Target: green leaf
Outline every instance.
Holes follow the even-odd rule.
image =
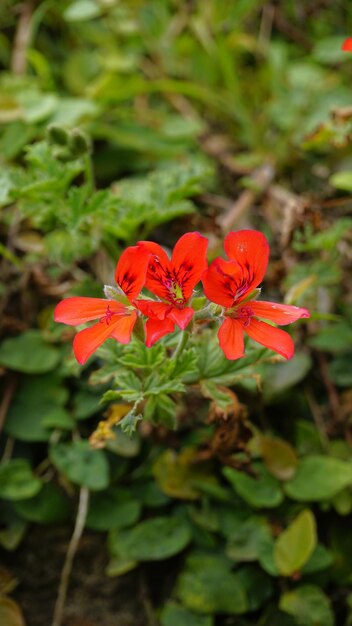
[[[302,352],[300,353],[296,353],[294,357],[288,361],[282,363],[270,364],[266,365],[265,370],[263,386],[264,398],[266,402],[270,402],[274,398],[292,387],[305,378],[312,365],[312,360],[308,354]]]
[[[313,455],[301,460],[298,465],[297,471],[293,479],[284,484],[284,489],[287,495],[293,499],[302,502],[327,500],[333,498],[339,491],[352,484],[352,463],[331,457],[319,455]]]
[[[248,611],[254,611],[261,607],[270,597],[273,591],[272,579],[254,565],[248,565],[240,568],[236,573],[241,584],[245,592],[247,601]]]
[[[343,191],[350,192],[352,191],[352,171],[341,171],[336,173],[331,176],[329,181],[332,186]]]
[[[250,374],[250,366],[259,360],[266,353],[266,349],[249,349],[245,357],[232,361],[227,359],[219,347],[217,338],[212,331],[207,332],[203,332],[196,345],[198,374],[195,377],[189,376],[188,382],[197,382],[200,380],[212,380],[214,384],[225,385],[230,385],[239,380],[243,379],[244,373]]]
[[[100,493],[92,494],[90,501],[86,524],[88,528],[100,531],[105,531],[113,529],[121,529],[136,523],[139,517],[141,510],[141,503],[134,499],[128,490],[112,488]]]
[[[231,572],[229,563],[221,557],[204,557],[196,555],[192,555],[187,559],[184,571],[180,575],[177,582],[176,593],[179,599],[184,606],[195,613],[210,614],[220,613],[239,614],[246,612],[248,608],[245,589],[238,574]]]
[[[306,585],[287,592],[281,596],[279,604],[280,609],[293,616],[299,626],[334,626],[334,618],[329,600],[320,588],[312,585]]]
[[[112,577],[119,576],[124,574],[132,570],[138,566],[138,562],[127,558],[119,557],[113,557],[109,562],[106,568],[105,572],[107,576]]]
[[[65,475],[70,481],[94,491],[103,490],[108,486],[109,480],[109,468],[107,459],[103,451],[92,449],[87,441],[74,441],[70,443],[61,443],[51,446],[49,453],[50,459],[57,469]]]
[[[178,604],[169,601],[164,607],[161,613],[161,626],[214,626],[213,616],[203,616],[192,612]]]
[[[265,519],[257,516],[253,516],[237,526],[229,536],[226,551],[228,557],[235,561],[253,561],[258,559],[259,557],[261,546],[271,535],[269,527]]]
[[[136,414],[135,409],[130,410],[120,421],[118,425],[123,433],[131,437],[136,431],[137,426],[138,422],[142,420],[144,417],[140,414]]]
[[[303,567],[301,571],[303,575],[307,575],[315,573],[326,569],[330,567],[333,563],[334,559],[332,553],[328,550],[321,544],[317,544],[314,551],[309,559]]]
[[[80,390],[74,395],[73,400],[73,409],[74,415],[77,420],[83,420],[90,417],[95,414],[99,411],[101,411],[100,395],[94,394],[91,392],[84,390]]]
[[[32,498],[18,501],[14,503],[14,508],[18,515],[26,520],[33,522],[46,524],[55,523],[59,524],[67,521],[70,513],[70,505],[68,499],[62,491],[52,483],[46,483],[39,493]]]
[[[60,418],[62,428],[64,419],[66,428],[68,424],[66,412],[62,413],[62,405],[66,402],[68,394],[67,390],[62,385],[62,380],[51,374],[48,375],[23,377],[12,402],[7,415],[4,428],[8,434],[22,441],[48,441],[51,433],[50,427],[55,421],[55,428],[58,424],[57,419]]]
[[[122,531],[111,531],[109,539],[109,546],[112,554],[123,557],[127,559],[139,561],[147,561],[162,560],[170,557],[180,552],[187,546],[191,539],[191,532],[188,523],[175,517],[156,517],[141,523],[130,530]]]
[[[25,626],[25,622],[23,616],[20,606],[13,600],[7,597],[0,597],[0,623],[4,626]]]
[[[42,487],[42,482],[34,476],[29,464],[25,459],[13,459],[0,466],[0,498],[11,500],[19,500],[33,497],[39,492]]]
[[[276,437],[268,436],[259,436],[258,441],[261,454],[265,465],[269,472],[275,477],[280,480],[288,480],[292,478],[295,473],[298,462],[298,458],[294,449],[289,443]]]
[[[0,539],[0,545],[9,551],[16,550],[20,544],[25,534],[27,527],[27,523],[22,519],[17,516],[12,507],[8,503],[4,501],[1,507],[0,524],[1,522]]]
[[[186,500],[195,500],[201,497],[197,485],[198,482],[216,484],[215,479],[209,471],[204,465],[194,463],[196,452],[191,448],[185,448],[177,455],[173,450],[165,450],[156,460],[153,465],[153,471],[157,484],[164,493],[169,496]]]
[[[60,359],[60,354],[59,350],[45,342],[39,330],[29,330],[14,338],[5,339],[0,346],[0,364],[10,369],[29,374],[40,374],[48,372],[54,369],[57,365]]]
[[[156,424],[161,424],[170,429],[176,429],[177,423],[176,413],[177,409],[176,403],[166,394],[161,394],[156,396],[152,395],[147,400],[144,407],[144,413],[145,419],[149,420]]]
[[[64,13],[64,18],[69,22],[76,22],[89,20],[93,19],[97,17],[101,14],[101,9],[97,3],[93,0],[76,0],[67,7]]]
[[[74,429],[76,424],[75,420],[72,417],[63,407],[53,407],[51,411],[48,411],[41,421],[43,428],[54,429],[66,430],[70,431]]]
[[[230,468],[225,468],[223,472],[225,476],[229,481],[236,492],[250,505],[257,508],[272,508],[277,506],[283,501],[283,494],[280,487],[280,483],[270,474],[262,464],[256,463],[252,466],[258,477],[255,478],[237,470]]]
[[[300,571],[312,555],[317,543],[316,526],[315,519],[312,513],[309,509],[304,509],[281,534],[275,542],[274,551],[274,559],[280,573],[285,576],[289,576]]]

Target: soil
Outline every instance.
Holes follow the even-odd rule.
[[[81,541],[73,565],[66,604],[63,626],[154,626],[158,623],[151,617],[151,606],[147,587],[144,581],[143,569],[138,569],[116,578],[108,578],[104,572],[108,559],[104,536],[86,531]],[[27,534],[26,539],[14,553],[2,553],[0,561],[19,582],[11,596],[21,607],[25,620],[26,626],[50,626],[52,619],[54,606],[57,595],[60,574],[70,537],[70,529],[64,528],[32,527]]]

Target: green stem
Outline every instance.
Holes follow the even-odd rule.
[[[95,187],[94,173],[91,155],[89,154],[85,154],[84,157],[85,175],[86,183],[90,192],[92,193],[94,191]]]
[[[179,342],[174,352],[173,357],[173,358],[176,362],[187,344],[189,337],[189,333],[186,331],[182,331],[180,337]]]

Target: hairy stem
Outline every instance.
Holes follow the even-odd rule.
[[[179,342],[174,352],[173,357],[173,358],[176,362],[177,360],[183,351],[185,347],[187,344],[189,337],[189,333],[186,331],[182,331],[180,337]]]
[[[74,530],[69,544],[64,564],[62,569],[58,594],[55,605],[52,626],[61,626],[67,594],[69,580],[75,555],[77,551],[78,545],[83,532],[88,511],[89,497],[89,489],[82,487],[79,494],[79,501],[78,508]]]

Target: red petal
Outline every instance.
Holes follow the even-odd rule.
[[[307,318],[311,316],[307,309],[290,305],[278,304],[270,302],[259,301],[257,302],[251,302],[247,305],[253,312],[256,317],[267,319],[280,325],[286,325],[292,323],[301,318]]]
[[[134,303],[142,313],[148,317],[151,317],[155,319],[164,320],[167,314],[171,309],[172,305],[166,303],[149,301],[145,300],[138,300]]]
[[[146,346],[150,347],[163,336],[170,333],[174,332],[174,324],[171,320],[167,319],[162,321],[150,318],[146,323]]]
[[[126,307],[118,302],[112,300],[84,297],[72,297],[61,301],[56,307],[54,313],[54,320],[57,322],[61,322],[70,325],[76,326],[85,323],[89,321],[98,319],[106,314],[108,305],[110,312],[122,314],[126,311]]]
[[[239,294],[241,299],[251,290],[258,286],[263,280],[267,267],[269,256],[269,246],[266,238],[261,232],[253,230],[241,230],[243,231],[231,232],[225,237],[224,248],[228,257],[238,263],[243,273],[243,283],[242,294]]]
[[[219,329],[218,334],[219,344],[227,359],[234,360],[244,356],[244,345],[243,330],[241,325],[236,319],[226,318],[222,325]]]
[[[130,342],[131,336],[137,317],[137,312],[132,310],[131,315],[122,316],[114,325],[113,333],[110,335],[120,343],[124,344],[128,344]]]
[[[352,52],[352,37],[348,37],[343,43],[341,48],[343,51]]]
[[[280,329],[273,327],[266,323],[252,318],[247,326],[243,326],[243,330],[253,339],[262,345],[278,353],[288,359],[292,358],[294,351],[294,345],[292,339],[288,333]]]
[[[165,286],[170,282],[171,264],[166,252],[161,247],[161,246],[153,242],[143,241],[138,242],[138,247],[150,253],[151,253],[145,284],[146,288],[159,297],[164,299],[168,299],[170,295],[169,289]]]
[[[90,327],[78,332],[75,337],[73,343],[73,349],[77,360],[80,364],[84,364],[91,355],[106,339],[112,335],[117,319],[115,323],[107,324],[103,322],[99,322]]]
[[[186,328],[192,319],[194,314],[194,310],[189,307],[182,309],[178,309],[174,306],[167,314],[167,318],[172,320],[174,322],[183,330]]]
[[[194,288],[199,281],[203,273],[207,267],[206,255],[208,243],[208,239],[197,232],[192,232],[184,235],[179,239],[174,248],[172,256],[171,263],[176,279],[182,290],[185,301],[188,301],[192,294]]]
[[[234,275],[238,273],[238,266],[232,261],[225,261],[220,258],[216,258],[210,265],[208,269],[202,276],[203,289],[205,294],[209,300],[227,308],[229,308],[233,305],[236,292],[236,283],[234,280]]]
[[[131,302],[138,296],[145,284],[147,271],[151,253],[138,246],[134,246],[126,249],[121,255],[116,267],[115,274],[115,279],[117,284],[122,290]]]

